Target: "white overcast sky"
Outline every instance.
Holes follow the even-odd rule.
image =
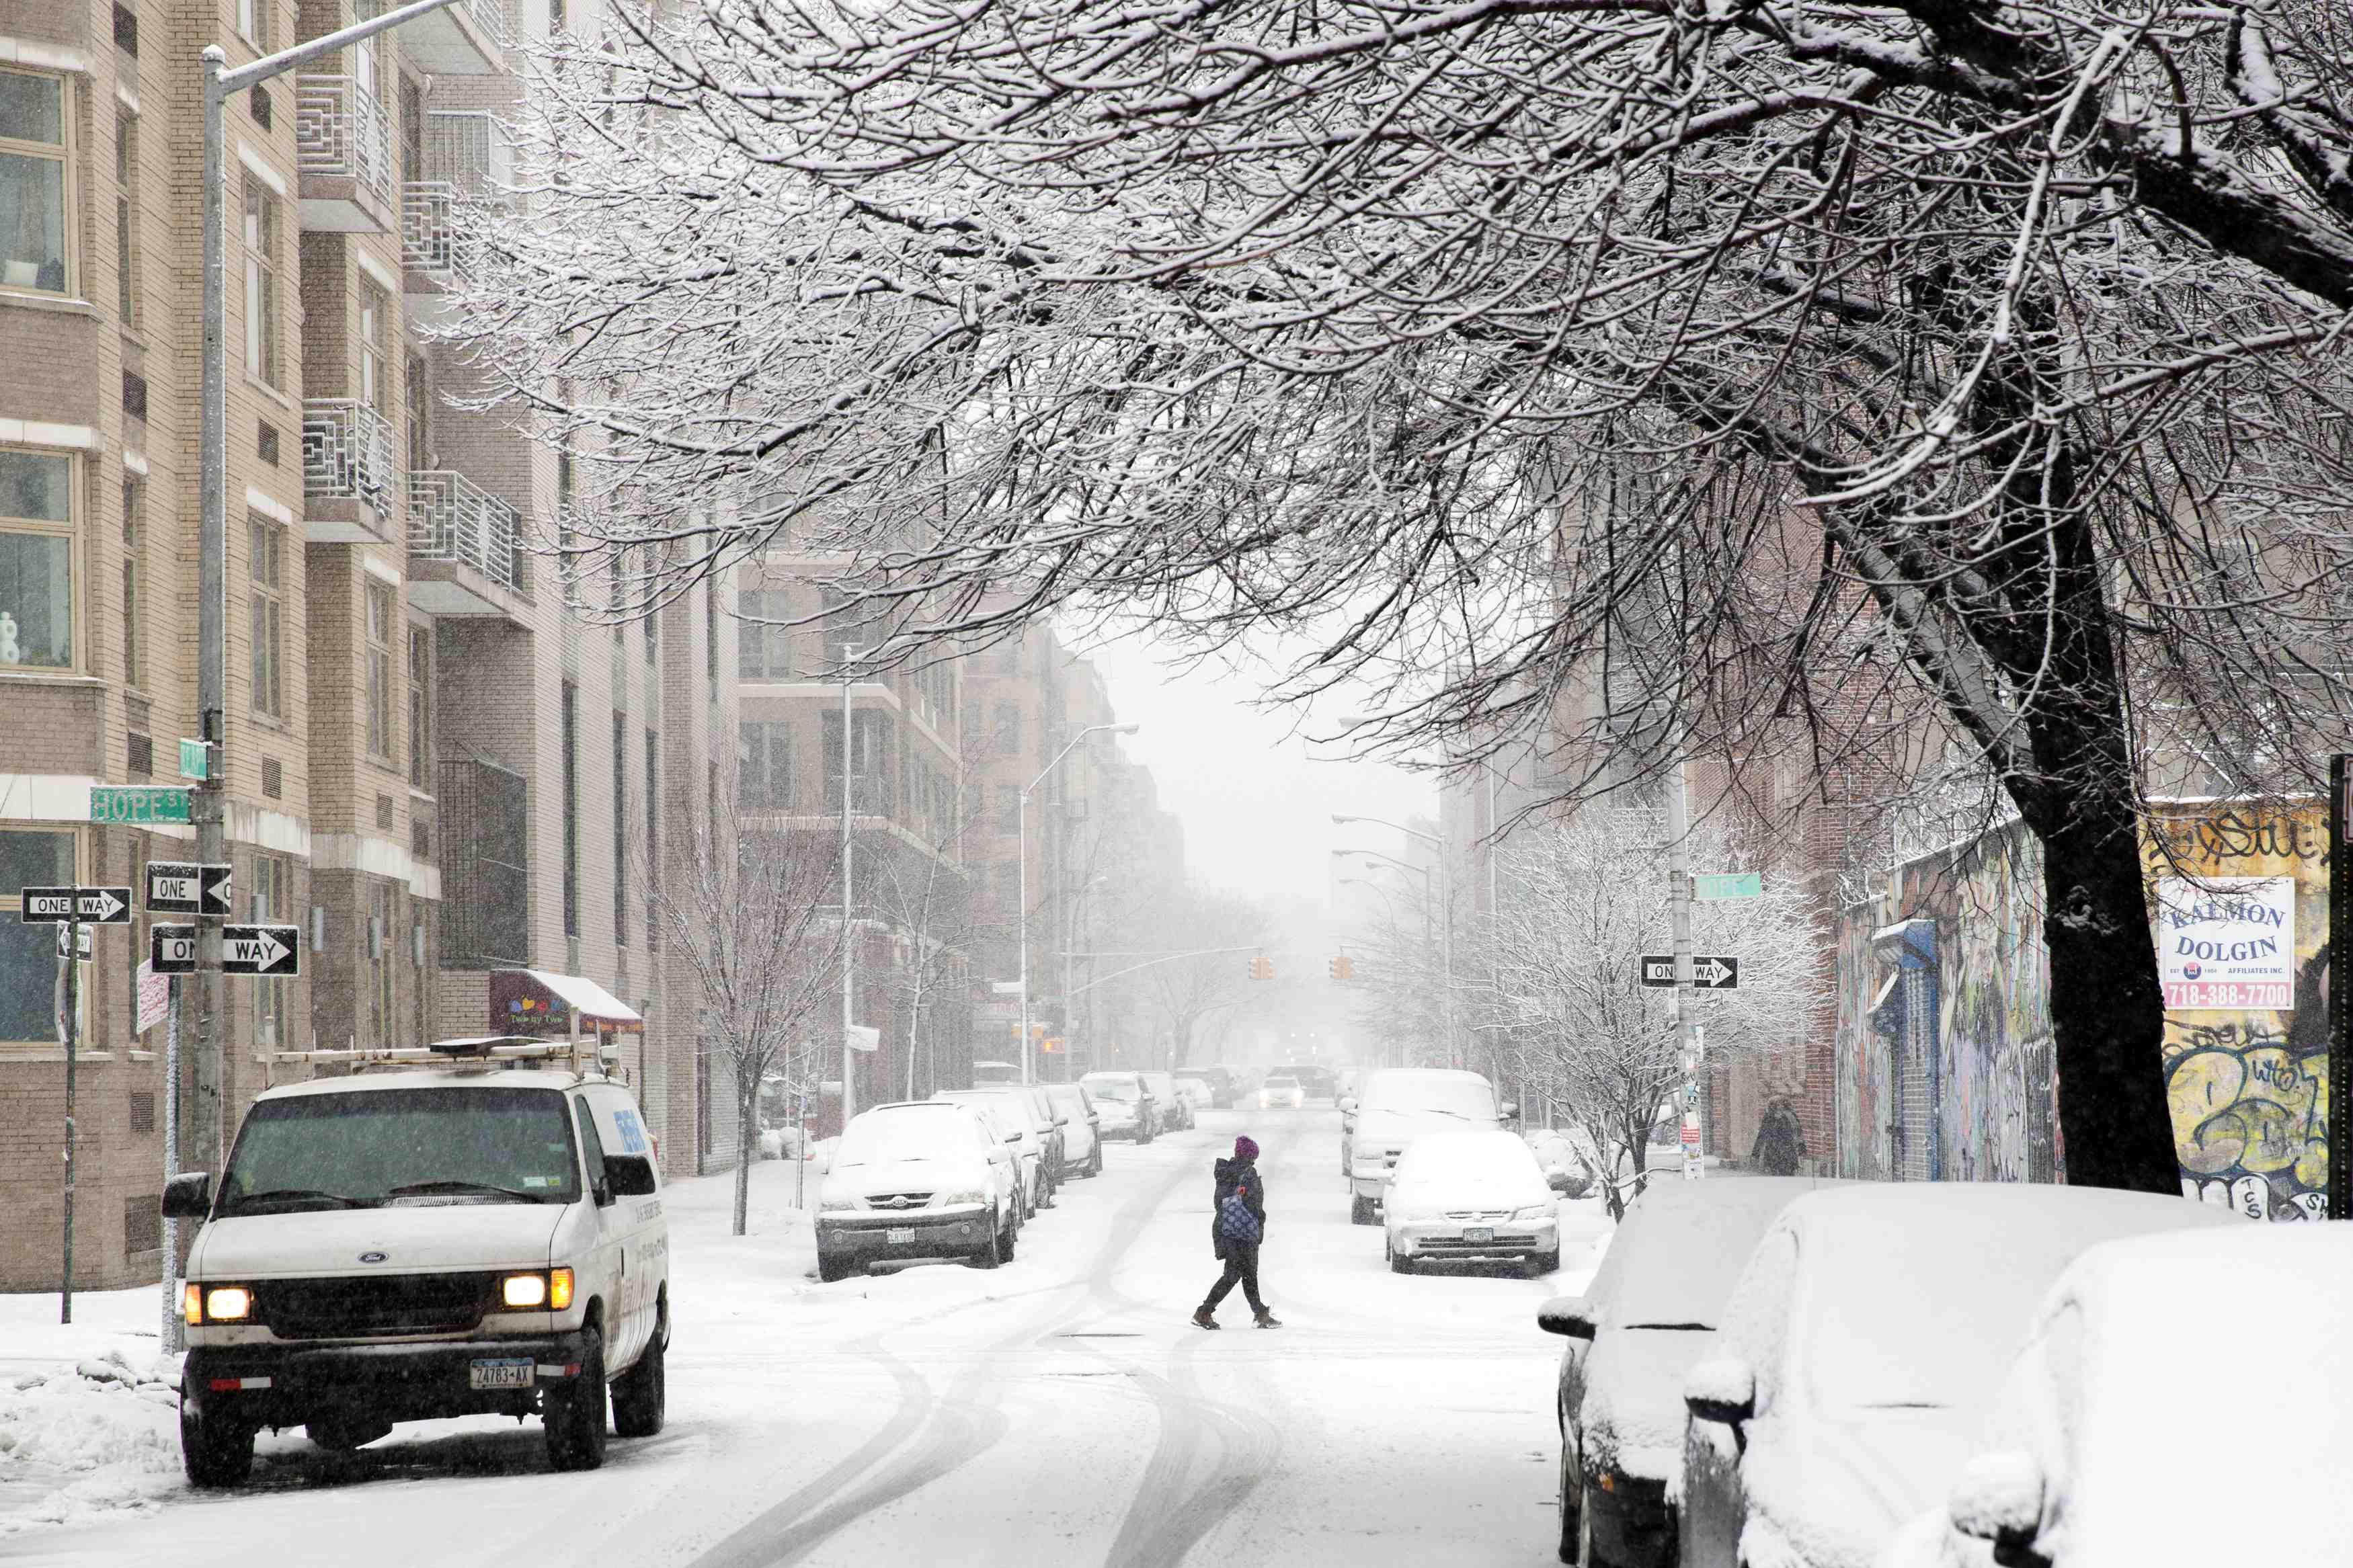
[[[1121,739],[1128,755],[1153,769],[1161,805],[1183,821],[1188,870],[1197,882],[1284,906],[1326,902],[1329,850],[1359,845],[1398,853],[1404,841],[1382,828],[1333,826],[1333,813],[1353,813],[1400,821],[1437,812],[1437,779],[1388,763],[1343,760],[1311,747],[1297,710],[1258,707],[1265,679],[1255,671],[1169,665],[1151,644],[1134,637],[1082,648],[1103,674],[1119,721],[1142,725],[1139,733]],[[1343,711],[1336,704],[1329,714],[1319,706],[1311,716],[1327,731]]]

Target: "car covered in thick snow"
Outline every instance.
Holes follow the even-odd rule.
[[[1851,1184],[1796,1199],[1757,1244],[1734,1289],[1708,1355],[1689,1373],[1680,1531],[1684,1568],[1869,1568],[1906,1522],[1936,1503],[1970,1452],[2005,1368],[2030,1329],[2032,1311],[2069,1263],[2099,1242],[2161,1232],[2244,1225],[2232,1212],[2169,1195],[2021,1184]]]
[[[1397,1165],[1385,1210],[1385,1249],[1393,1272],[1409,1273],[1430,1261],[1521,1262],[1538,1274],[1553,1272],[1559,1266],[1558,1202],[1527,1143],[1509,1131],[1491,1130],[1431,1133],[1418,1140]]]
[[[165,1216],[204,1220],[190,1251],[181,1302],[187,1346],[179,1414],[185,1469],[195,1486],[234,1486],[249,1473],[258,1431],[299,1426],[327,1449],[357,1448],[403,1422],[473,1414],[540,1415],[554,1468],[593,1469],[605,1458],[609,1383],[612,1429],[624,1437],[650,1436],[663,1426],[670,1317],[668,1230],[653,1143],[629,1089],[599,1072],[556,1065],[543,1042],[479,1039],[376,1057],[366,1070],[265,1089],[248,1110],[217,1184],[206,1172],[174,1176],[163,1197]]]
[[[1473,1071],[1433,1068],[1389,1068],[1372,1073],[1366,1080],[1361,1096],[1344,1105],[1344,1158],[1350,1182],[1353,1224],[1373,1224],[1398,1161],[1417,1138],[1430,1131],[1500,1130],[1516,1112],[1516,1107],[1500,1104],[1491,1081]]]
[[[1558,1485],[1561,1562],[1614,1568],[1668,1568],[1676,1558],[1675,1515],[1669,1499],[1680,1482],[1686,1415],[1682,1388],[1689,1369],[1705,1353],[1726,1300],[1758,1238],[1790,1202],[1825,1184],[1802,1178],[1737,1178],[1695,1182],[1657,1177],[1629,1205],[1584,1296],[1554,1298],[1537,1310],[1538,1327],[1567,1338],[1559,1371],[1556,1412],[1562,1442]]]
[[[853,1117],[836,1145],[819,1194],[816,1236],[819,1278],[831,1282],[875,1264],[955,1258],[989,1269],[1012,1258],[1020,1224],[1012,1146],[977,1110],[968,1106],[923,1101],[889,1103]]]
[[[2353,1563],[2353,1520],[2337,1494],[2353,1466],[2353,1352],[2325,1331],[2299,1334],[2290,1366],[2258,1363],[2253,1374],[2229,1380],[2229,1429],[2263,1436],[2263,1484],[2254,1500],[2231,1488],[2167,1485],[2178,1469],[2183,1437],[2182,1349],[2186,1326],[2275,1323],[2284,1303],[2339,1304],[2353,1298],[2353,1249],[2331,1225],[2244,1225],[2108,1242],[2084,1252],[2053,1286],[2010,1371],[1982,1437],[1936,1504],[1905,1530],[1887,1557],[1888,1568],[1988,1568],[2013,1563],[2074,1568],[2113,1564]]]
[[[1147,1071],[1138,1074],[1153,1095],[1157,1104],[1163,1131],[1191,1130],[1195,1125],[1194,1102],[1184,1095],[1173,1075],[1166,1071]]]
[[[1015,1134],[1014,1147],[1021,1173],[1025,1217],[1034,1216],[1039,1209],[1052,1206],[1055,1173],[1052,1162],[1052,1140],[1055,1130],[1050,1112],[1042,1112],[1029,1089],[1018,1084],[939,1091],[931,1098],[940,1102],[989,1107],[1004,1126]]]
[[[1065,1173],[1073,1178],[1101,1175],[1103,1164],[1100,1114],[1087,1089],[1081,1083],[1055,1083],[1043,1088],[1063,1120]]]
[[[1214,1109],[1229,1109],[1238,1102],[1240,1090],[1239,1077],[1232,1068],[1220,1064],[1176,1069],[1175,1076],[1180,1080],[1196,1080],[1208,1087],[1210,1096],[1209,1105]]]
[[[1103,1138],[1126,1138],[1141,1145],[1150,1143],[1162,1129],[1161,1115],[1157,1099],[1141,1073],[1126,1070],[1106,1069],[1087,1073],[1080,1080],[1095,1103],[1101,1118],[1100,1133]]]

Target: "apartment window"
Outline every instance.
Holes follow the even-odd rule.
[[[73,667],[73,587],[75,544],[73,530],[72,459],[65,455],[0,449],[0,666],[63,669]]]
[[[432,633],[428,628],[412,626],[408,633],[409,778],[412,785],[420,790],[430,790],[432,783],[430,731],[431,718]]]
[[[260,55],[272,52],[272,26],[274,0],[237,0],[237,26],[239,33]]]
[[[556,508],[560,548],[569,551],[573,543],[572,514],[574,510],[575,479],[573,459],[568,452],[558,452],[555,462]]]
[[[562,900],[565,935],[571,939],[578,937],[578,690],[576,685],[566,680],[561,687],[561,802],[563,820]]]
[[[715,578],[706,578],[703,584],[703,597],[706,642],[706,673],[709,694],[716,700],[720,677],[719,631],[717,598],[719,590]]]
[[[0,830],[0,1044],[56,1047],[57,1043],[54,989],[58,966],[54,956],[57,928],[47,924],[24,924],[21,921],[21,896],[24,887],[68,885],[76,881],[74,839],[71,832],[41,832]]]
[[[246,367],[248,374],[267,384],[277,387],[281,380],[279,319],[280,204],[275,193],[248,172],[243,179],[243,247],[245,260],[245,298]]]
[[[740,727],[743,747],[742,793],[745,805],[752,810],[789,811],[794,804],[789,723],[778,721],[746,721]]]
[[[380,1046],[394,1045],[389,1033],[395,1015],[395,896],[391,884],[372,880],[367,883],[368,911],[364,936],[367,974],[367,1027],[365,1043]]]
[[[627,853],[626,837],[628,766],[627,752],[628,728],[625,716],[617,711],[612,720],[612,795],[615,939],[617,945],[628,945]]]
[[[126,478],[121,488],[123,562],[121,572],[121,616],[123,678],[126,685],[137,689],[144,684],[143,641],[146,628],[143,612],[144,572],[143,481]]]
[[[658,890],[660,869],[659,837],[659,802],[658,734],[650,728],[645,731],[645,784],[644,794],[645,852],[648,868],[646,914],[647,943],[649,952],[659,949]]]
[[[367,746],[371,756],[387,761],[393,756],[394,731],[392,647],[396,614],[394,594],[388,585],[370,581],[365,586],[364,623],[365,637],[365,685]]]
[[[433,459],[429,433],[429,401],[427,366],[422,355],[407,354],[403,382],[407,427],[407,466],[412,472],[427,472],[438,466]]]
[[[137,321],[137,121],[133,116],[120,114],[117,118],[116,159],[116,228],[118,271],[118,307],[120,322],[126,328],[135,328]]]
[[[362,281],[359,292],[358,400],[379,414],[387,413],[391,392],[388,377],[390,307],[385,292],[372,282]]]
[[[283,695],[282,530],[269,520],[248,514],[248,549],[252,696],[252,710],[258,714],[281,721],[285,716]]]
[[[0,69],[0,285],[61,295],[69,292],[68,217],[70,184],[63,77]]]
[[[1007,784],[998,786],[997,818],[997,832],[1005,837],[1018,834],[1020,810],[1018,786]]]
[[[856,779],[853,808],[857,813],[888,815],[895,811],[892,715],[879,709],[855,710],[852,716],[853,765]],[[840,714],[829,711],[823,716],[828,809],[838,811],[841,805]]]
[[[248,918],[257,922],[290,922],[293,916],[291,861],[284,856],[256,854],[253,868],[254,886],[248,894]],[[293,1043],[288,1032],[287,984],[283,979],[252,980],[256,1014],[257,1044],[262,1050],[290,1049]]]
[[[1010,702],[998,702],[994,707],[994,751],[999,756],[1010,756],[1018,753],[1020,740],[1020,713],[1018,705]]]
[[[779,624],[789,618],[789,597],[782,592],[749,590],[738,594],[739,637],[739,678],[746,679],[782,679],[792,678],[791,627]]]

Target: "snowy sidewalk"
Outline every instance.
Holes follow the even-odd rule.
[[[53,1293],[0,1296],[0,1539],[27,1528],[79,1521],[114,1510],[145,1508],[183,1486],[176,1426],[179,1357],[160,1351],[160,1289],[150,1286],[122,1291],[76,1294],[73,1325],[58,1323],[58,1298]]]

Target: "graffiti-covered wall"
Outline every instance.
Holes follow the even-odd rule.
[[[1846,909],[1839,924],[1835,1172],[1859,1179],[2063,1180],[2048,1007],[2048,963],[2041,934],[2041,863],[2036,843],[2016,824],[1897,868],[1882,896]],[[2227,805],[2177,807],[2159,816],[2143,848],[2168,1011],[2163,1061],[2185,1194],[2272,1219],[2319,1214],[2326,1166],[2326,996],[2327,957],[2325,816],[2317,805],[2267,809]]]
[[[2271,813],[2253,807],[2187,809],[2160,820],[2147,847],[2146,865],[2154,889],[2160,967],[2168,994],[2165,1071],[2184,1193],[2263,1218],[2318,1217],[2325,1213],[2328,949],[2325,810],[2317,806]]]

